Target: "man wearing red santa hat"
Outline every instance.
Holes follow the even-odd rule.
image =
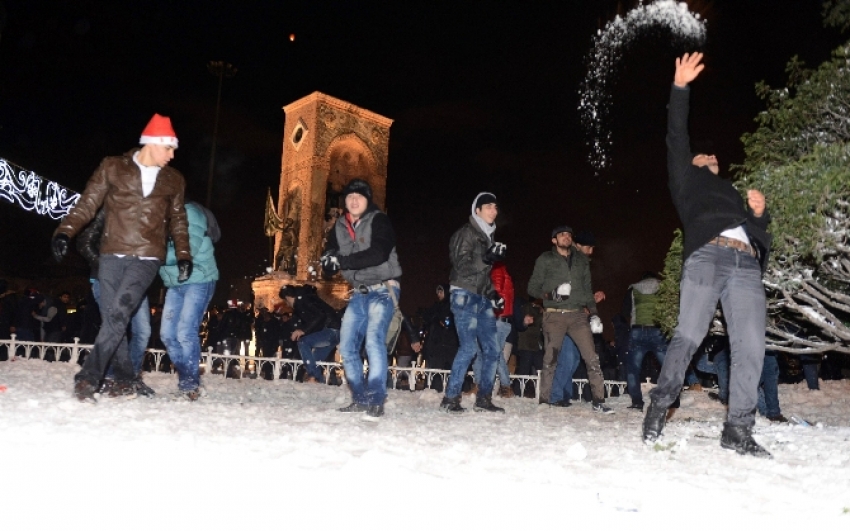
[[[155,114],[143,131],[139,142],[142,146],[119,156],[105,158],[89,180],[83,193],[73,209],[61,221],[52,238],[52,251],[57,261],[61,261],[67,251],[70,240],[94,218],[99,209],[103,208],[106,216],[100,247],[99,281],[101,290],[100,305],[102,324],[93,348],[75,379],[74,395],[81,401],[92,401],[107,368],[111,364],[117,381],[110,396],[152,393],[135,372],[129,356],[126,333],[128,322],[140,303],[166,255],[166,242],[169,234],[174,241],[179,270],[178,282],[185,282],[193,272],[184,199],[185,180],[180,172],[168,166],[179,143],[169,118]]]

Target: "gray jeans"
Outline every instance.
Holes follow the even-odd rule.
[[[766,302],[759,263],[751,255],[735,249],[706,244],[688,257],[683,266],[678,324],[668,348],[657,385],[650,393],[651,400],[664,408],[672,404],[681,391],[686,370],[693,355],[705,337],[719,300],[726,320],[731,352],[731,370],[729,404],[727,422],[734,425],[753,426],[759,385],[764,358],[765,339]]]

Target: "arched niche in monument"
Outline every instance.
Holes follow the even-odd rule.
[[[373,187],[377,176],[377,164],[373,153],[366,143],[353,133],[347,133],[334,138],[327,150],[326,158],[328,162],[327,199],[333,200],[335,204],[326,204],[325,209],[344,207],[344,199],[341,195],[341,191],[348,182],[357,178],[365,180]],[[331,194],[340,194],[335,197]]]
[[[369,183],[373,188],[377,178],[377,167],[375,157],[368,145],[354,133],[346,133],[338,136],[331,141],[325,156],[327,163],[327,176],[323,209],[323,232],[321,237],[316,239],[316,247],[311,255],[319,257],[323,249],[327,233],[332,227],[338,216],[343,212],[345,205],[342,191],[347,183],[354,179],[362,179]]]

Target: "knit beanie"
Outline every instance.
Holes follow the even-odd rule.
[[[371,204],[372,200],[372,190],[369,184],[364,179],[354,179],[347,183],[342,192],[343,197],[347,197],[349,194],[354,193],[358,194],[366,198]]]

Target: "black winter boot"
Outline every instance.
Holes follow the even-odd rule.
[[[492,412],[496,412],[505,413],[504,408],[498,407],[493,404],[490,396],[486,396],[478,395],[475,402],[474,407],[474,411],[479,412],[483,411]]]
[[[380,417],[384,415],[384,406],[380,404],[376,405],[369,405],[366,411],[366,415],[370,417],[376,418]]]
[[[81,379],[75,382],[74,391],[74,395],[79,401],[83,402],[96,403],[95,395],[97,391],[97,387],[89,382]]]
[[[135,393],[139,396],[144,396],[152,399],[155,395],[155,391],[143,382],[141,376],[137,376],[137,378],[133,382],[133,386]]]
[[[742,455],[750,455],[761,458],[772,459],[772,455],[752,438],[752,428],[747,426],[731,425],[728,423],[724,423],[724,428],[721,437],[720,443],[722,448],[733,450]]]
[[[449,413],[462,413],[467,410],[461,406],[461,396],[459,395],[453,398],[446,397],[445,395],[441,402],[440,408]]]
[[[668,409],[660,407],[655,400],[651,400],[650,404],[647,410],[643,423],[643,438],[644,442],[654,442],[660,437],[666,422]]]

